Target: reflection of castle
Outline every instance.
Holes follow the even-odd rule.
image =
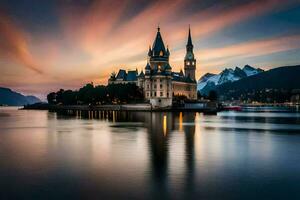
[[[128,71],[128,73],[124,70],[120,69],[117,76],[111,76],[108,82],[109,84],[118,83],[132,83],[136,84],[143,89],[145,97],[153,106],[162,107],[171,106],[173,96],[181,95],[185,96],[189,99],[197,99],[197,88],[195,75],[196,65],[196,59],[194,58],[193,47],[190,30],[189,28],[188,41],[186,47],[186,55],[184,61],[184,74],[182,71],[178,72],[172,72],[172,68],[169,63],[169,58],[170,54],[169,49],[165,47],[160,31],[159,26],[156,37],[152,47],[149,48],[147,64],[145,68],[145,73],[142,71],[139,75],[137,71]]]

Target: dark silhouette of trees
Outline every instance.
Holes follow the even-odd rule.
[[[60,90],[56,92],[52,92],[47,95],[47,99],[49,104],[54,104],[73,105],[82,104],[86,105],[93,104],[91,105],[106,104],[132,103],[144,102],[143,91],[134,84],[111,84],[107,86],[100,85],[95,87],[92,83],[88,83],[77,91],[67,90],[60,89]]]
[[[213,90],[211,90],[208,95],[208,99],[211,101],[217,101],[218,97],[217,92]]]

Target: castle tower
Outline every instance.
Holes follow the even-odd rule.
[[[169,49],[165,47],[160,31],[160,27],[158,27],[156,37],[153,43],[152,48],[152,50],[150,46],[148,54],[148,59],[152,70],[157,70],[161,67],[162,68],[168,65],[169,63],[169,55],[170,57]]]
[[[185,76],[190,78],[195,81],[196,80],[195,76],[196,64],[196,59],[194,58],[193,47],[191,36],[191,31],[189,26],[189,28],[188,39],[186,47],[186,53],[184,61],[184,66]]]
[[[169,58],[170,54],[169,49],[165,47],[160,31],[160,28],[158,27],[156,36],[154,41],[152,47],[153,48],[149,47],[148,56],[148,62],[145,68],[145,77],[144,90],[145,98],[149,100],[152,106],[157,107],[163,107],[172,106],[172,69],[169,63]]]

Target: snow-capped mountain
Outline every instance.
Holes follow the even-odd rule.
[[[259,73],[265,71],[259,68],[256,69],[252,67],[249,65],[245,65],[243,69],[243,70],[246,74],[247,76],[251,76]]]
[[[227,68],[220,73],[218,74],[214,74],[208,73],[201,77],[198,82],[197,86],[197,90],[202,94],[208,94],[209,91],[213,89],[217,86],[223,84],[227,82],[233,82],[239,80],[243,78],[257,74],[263,71],[262,69],[252,67],[249,65],[245,65],[242,69],[238,67],[234,68],[236,69]]]

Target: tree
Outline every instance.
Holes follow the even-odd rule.
[[[56,93],[54,92],[52,92],[47,95],[47,100],[49,104],[56,104]]]
[[[58,104],[63,102],[63,96],[62,96],[64,92],[63,88],[62,90],[61,88],[56,94],[56,101]]]
[[[202,96],[200,91],[197,91],[197,99],[200,99],[204,96]]]
[[[209,92],[208,99],[211,101],[217,101],[218,98],[217,93],[216,91],[212,90]]]
[[[76,90],[74,93],[72,90],[67,90],[63,92],[62,97],[62,102],[60,102],[64,105],[73,105],[77,104],[77,94]]]
[[[94,87],[93,84],[89,83],[90,84],[87,84],[83,87],[79,89],[78,94],[78,100],[84,103],[85,104],[87,104],[92,103],[94,98],[93,97],[93,91]]]
[[[123,103],[140,102],[144,100],[143,90],[134,84],[111,84],[107,86],[98,86],[94,87],[93,84],[87,84],[77,91],[67,90],[60,89],[57,93],[53,92],[49,93],[47,97],[50,104],[61,104],[65,105],[86,104],[93,104],[93,105],[97,104],[110,103],[108,104],[115,103]]]

